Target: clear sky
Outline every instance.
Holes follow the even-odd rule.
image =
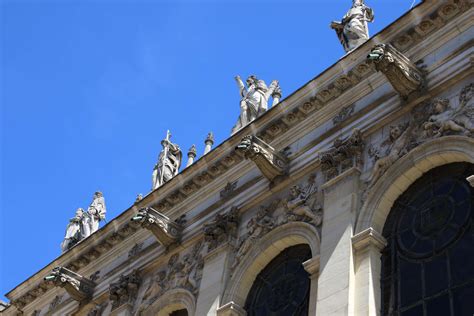
[[[0,298],[58,256],[66,225],[78,207],[87,208],[95,190],[104,192],[109,221],[127,209],[134,201],[137,194],[150,192],[152,170],[161,149],[160,142],[170,128],[173,141],[179,144],[185,156],[190,146],[196,143],[199,159],[204,147],[204,140],[209,130],[215,133],[216,145],[227,139],[239,115],[239,93],[233,78],[238,74],[244,78],[253,73],[268,83],[273,79],[279,80],[284,98],[337,61],[344,53],[334,31],[329,28],[331,20],[340,20],[351,4],[351,0],[190,0],[186,1],[102,0],[0,0],[0,74],[1,136],[0,245]],[[414,0],[367,0],[367,4],[375,10],[375,21],[369,25],[372,36],[410,9]]]

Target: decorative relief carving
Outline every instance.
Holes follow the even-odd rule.
[[[181,238],[181,234],[183,227],[182,217],[179,223],[171,221],[168,217],[160,213],[151,207],[147,207],[140,210],[131,220],[136,222],[140,222],[144,228],[148,229],[153,233],[160,243],[167,247],[175,243],[179,243]]]
[[[54,312],[58,307],[61,303],[62,301],[63,295],[57,295],[51,302],[49,306],[48,313]]]
[[[232,195],[235,190],[237,187],[238,181],[233,181],[235,182],[228,182],[222,191],[220,191],[220,197],[222,198],[226,198]]]
[[[132,258],[138,255],[141,251],[143,247],[143,243],[136,243],[130,250],[127,257]]]
[[[377,148],[373,147],[369,149],[369,156],[372,156],[375,160],[371,175],[367,181],[370,187],[378,180],[393,163],[406,154],[415,147],[431,139],[447,135],[462,135],[470,137],[474,137],[474,103],[472,99],[474,88],[474,84],[470,83],[461,90],[458,105],[452,105],[448,99],[438,98],[420,105],[416,107],[412,110],[409,122],[395,126],[390,127],[390,136]]]
[[[243,154],[244,157],[253,161],[268,180],[272,182],[278,177],[286,175],[288,170],[288,161],[286,156],[281,152],[277,152],[274,148],[267,144],[256,136],[249,135],[244,137],[235,150]]]
[[[167,291],[179,288],[185,289],[196,295],[197,295],[202,277],[202,271],[204,264],[202,253],[203,251],[203,243],[200,241],[194,245],[190,251],[182,256],[177,253],[171,256],[165,269],[160,270],[154,274],[151,281],[145,291],[141,304],[140,311],[144,310],[163,294]]]
[[[118,282],[110,284],[109,293],[109,297],[112,304],[112,309],[116,309],[124,304],[128,304],[132,305],[136,298],[138,291],[139,286],[141,282],[141,278],[137,270],[134,270],[131,274],[127,275],[121,275]]]
[[[107,304],[108,303],[104,302],[100,304],[99,304],[94,307],[88,312],[87,316],[100,316],[102,315],[104,311],[107,306]]]
[[[355,105],[356,104],[352,104],[348,106],[342,108],[338,114],[333,119],[333,123],[334,125],[338,125],[340,124],[347,119],[354,113]]]
[[[424,86],[424,76],[421,70],[405,56],[389,44],[377,44],[371,51],[367,58],[375,64],[376,70],[382,72],[387,78],[393,87],[399,94],[402,98],[407,99],[412,93],[421,91]]]
[[[43,279],[47,282],[53,282],[57,286],[64,287],[70,296],[75,300],[80,302],[91,298],[95,288],[96,284],[92,281],[70,270],[63,267],[57,267],[48,275]]]
[[[228,213],[222,214],[217,214],[214,219],[208,223],[204,225],[204,230],[205,240],[207,244],[207,252],[212,251],[220,245],[232,238],[235,237],[238,229],[239,219],[239,211],[237,207],[232,207]]]
[[[344,171],[352,167],[359,167],[362,163],[362,153],[364,144],[360,130],[355,129],[350,137],[344,140],[337,138],[334,142],[332,148],[324,152],[320,153],[319,157],[321,162],[321,168],[327,180],[329,180],[335,177]]]
[[[275,228],[284,224],[297,221],[306,222],[313,225],[319,229],[322,223],[323,215],[323,209],[320,203],[321,198],[317,196],[318,190],[316,184],[316,176],[310,176],[306,185],[302,187],[298,185],[291,187],[286,198],[273,200],[268,206],[261,206],[255,215],[246,223],[246,231],[238,240],[235,258],[231,268],[233,270],[238,266],[242,259],[252,246],[256,244],[259,239]]]

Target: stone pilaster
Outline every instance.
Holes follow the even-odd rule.
[[[312,316],[316,315],[317,298],[318,282],[320,263],[320,257],[318,256],[310,259],[304,262],[303,265],[304,269],[309,273],[309,277],[311,281],[310,288],[310,296],[309,303],[308,316]]]

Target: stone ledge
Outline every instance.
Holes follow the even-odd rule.
[[[384,237],[371,227],[355,235],[351,239],[353,248],[356,252],[359,251],[363,251],[373,246],[377,249],[381,250],[387,245],[387,241]]]

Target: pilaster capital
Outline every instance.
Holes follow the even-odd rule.
[[[386,239],[379,233],[371,227],[370,227],[365,230],[355,235],[351,238],[352,242],[353,249],[356,251],[363,251],[371,247],[375,247],[377,250],[381,251],[387,244]]]
[[[320,257],[319,255],[317,256],[312,258],[304,262],[303,263],[303,268],[309,273],[311,278],[316,277],[319,275],[320,263]]]
[[[232,301],[228,303],[227,303],[219,308],[218,308],[216,312],[217,316],[245,316],[247,315],[245,310],[234,302]]]

